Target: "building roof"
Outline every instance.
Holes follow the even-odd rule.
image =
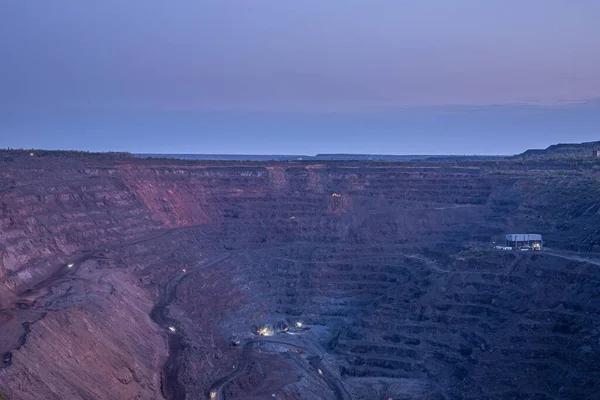
[[[541,241],[542,239],[542,235],[540,234],[507,234],[506,236],[506,240],[508,241],[515,242],[536,241]]]

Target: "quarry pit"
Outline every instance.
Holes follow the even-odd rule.
[[[8,399],[395,399],[554,399],[587,398],[600,391],[600,260],[600,164],[566,160],[423,161],[396,163],[356,162],[231,162],[142,159],[121,156],[52,153],[34,157],[22,152],[1,151],[0,161],[0,392]],[[543,232],[546,249],[534,252],[496,251],[491,244],[509,232]]]

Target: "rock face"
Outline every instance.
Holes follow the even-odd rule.
[[[14,351],[10,367],[0,369],[0,381],[8,399],[70,399],[89,398],[114,399],[118,398],[139,399],[160,399],[160,369],[166,358],[166,347],[159,328],[151,322],[148,314],[152,305],[149,296],[136,286],[133,280],[120,272],[107,277],[106,282],[114,286],[114,292],[102,300],[98,299],[87,305],[76,305],[49,313],[33,325],[24,345],[18,351]],[[88,294],[82,290],[82,296]]]
[[[335,398],[588,398],[597,392],[600,373],[593,361],[599,354],[600,276],[592,254],[575,256],[568,251],[600,252],[600,189],[597,163],[562,160],[447,161],[388,164],[340,162],[193,162],[16,154],[0,153],[0,279],[0,392],[10,399],[206,398],[213,389],[230,398],[263,398],[272,394],[286,399]],[[537,254],[492,251],[491,243],[507,232],[540,232],[554,252]],[[251,336],[264,327],[275,336]],[[295,328],[296,323],[311,324],[311,330]],[[240,346],[232,346],[232,337],[240,339]]]

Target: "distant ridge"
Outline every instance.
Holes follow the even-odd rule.
[[[130,159],[135,157],[135,155],[129,152],[117,152],[113,151],[109,152],[99,152],[80,150],[63,150],[31,149],[24,149],[2,148],[0,150],[0,156],[13,156],[48,157],[81,158],[91,158],[96,159],[100,158],[123,159]]]
[[[523,157],[527,158],[538,157],[538,158],[563,156],[564,157],[595,157],[600,149],[600,141],[593,141],[595,142],[573,143],[561,143],[549,146],[545,149],[534,149],[528,150],[518,155],[517,157]]]

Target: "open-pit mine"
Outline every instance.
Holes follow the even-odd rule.
[[[600,390],[600,158],[511,158],[495,160],[444,159],[399,162],[307,161],[194,161],[136,158],[126,154],[0,151],[0,398],[9,400],[58,399],[290,399],[593,399]],[[503,243],[505,235],[524,232],[544,235],[542,251],[498,250],[493,244]]]

